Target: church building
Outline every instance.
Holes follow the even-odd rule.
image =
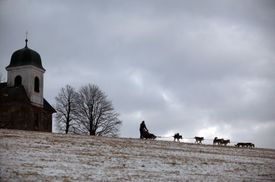
[[[43,68],[40,55],[35,51],[28,47],[28,41],[26,38],[25,43],[25,47],[16,51],[12,54],[10,64],[6,67],[7,73],[7,83],[0,83],[0,128],[11,129],[29,130],[51,132],[52,130],[52,114],[57,111],[46,101],[43,96],[44,80],[44,74],[46,70]]]

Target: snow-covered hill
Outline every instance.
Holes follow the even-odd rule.
[[[275,181],[275,150],[257,148],[253,149],[229,147],[223,147],[208,145],[199,145],[166,141],[141,140],[137,139],[121,138],[114,138],[87,136],[55,134],[38,132],[11,130],[0,130],[0,181],[110,181],[218,181]]]

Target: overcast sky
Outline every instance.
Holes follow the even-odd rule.
[[[261,147],[275,147],[275,0],[241,0],[191,1],[177,0],[171,1],[163,0],[125,0],[107,1],[103,0],[91,1],[40,1],[0,0],[0,71],[6,77],[5,67],[9,64],[12,53],[16,50],[24,47],[25,32],[28,31],[29,47],[38,52],[42,59],[43,66],[46,70],[44,77],[44,97],[55,107],[55,97],[63,86],[69,84],[77,88],[88,83],[97,84],[109,97],[123,122],[120,133],[122,137],[139,137],[139,125],[142,120],[146,122],[148,129],[156,135],[165,136],[171,136],[176,132],[181,133],[184,138],[190,138],[196,135],[211,139],[216,136],[230,139],[235,142],[250,141]]]

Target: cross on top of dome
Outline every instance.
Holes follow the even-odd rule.
[[[28,39],[27,40],[28,32],[27,30],[25,34],[26,34],[25,44],[26,42],[25,47],[27,47]]]

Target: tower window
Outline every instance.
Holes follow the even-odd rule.
[[[34,82],[34,90],[35,92],[39,92],[39,78],[37,77],[35,77]]]
[[[13,85],[18,86],[22,85],[22,77],[19,75],[15,77],[15,81],[14,82],[15,84]]]

